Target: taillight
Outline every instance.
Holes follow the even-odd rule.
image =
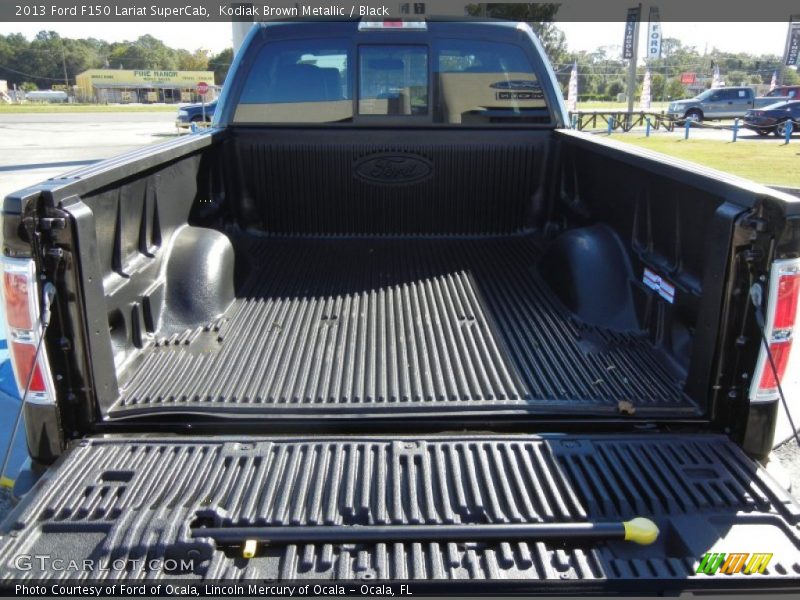
[[[797,271],[789,273],[785,273],[779,276],[777,288],[777,303],[775,308],[774,321],[773,325],[774,329],[791,329],[794,327],[797,315],[798,299],[798,294],[800,291],[800,271]]]
[[[3,291],[5,295],[5,306],[7,321],[10,327],[29,330],[33,328],[33,318],[31,314],[31,308],[28,296],[28,286],[29,280],[27,274],[10,271],[5,271],[3,275]]]
[[[800,259],[774,261],[771,272],[769,294],[766,310],[765,335],[772,359],[771,363],[762,343],[751,391],[751,400],[757,401],[774,399],[778,394],[778,384],[782,382],[787,369],[792,351],[794,330],[797,322],[800,296]]]
[[[55,398],[46,351],[41,347],[37,358],[37,350],[42,332],[40,321],[40,298],[34,263],[32,260],[3,257],[1,262],[2,266],[2,290],[10,355],[20,398],[24,395],[26,386],[30,378],[30,386],[24,399],[29,402],[44,404],[52,404]]]

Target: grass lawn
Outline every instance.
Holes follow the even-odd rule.
[[[782,140],[769,138],[757,141],[735,143],[717,140],[691,139],[687,140],[673,135],[654,135],[648,138],[638,133],[611,136],[617,141],[621,141],[690,161],[696,162],[709,167],[734,174],[760,183],[800,188],[800,137],[794,136],[790,144],[786,145]]]
[[[9,104],[1,103],[0,108],[0,114],[41,113],[83,113],[106,112],[177,112],[177,105],[155,104],[110,105],[102,104],[59,104],[39,103]]]

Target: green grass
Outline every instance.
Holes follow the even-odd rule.
[[[50,104],[40,103],[10,104],[0,103],[0,114],[49,113],[82,113],[105,112],[173,112],[177,111],[177,105],[165,105],[161,104],[147,105],[116,105],[94,104]]]
[[[800,188],[800,137],[794,136],[790,144],[786,145],[783,140],[776,138],[767,138],[763,140],[737,143],[716,140],[694,139],[685,140],[675,135],[655,135],[648,138],[638,133],[612,135],[613,139],[694,162],[761,183]]]

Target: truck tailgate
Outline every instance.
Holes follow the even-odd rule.
[[[528,580],[531,585],[585,586],[598,589],[617,580],[637,580],[636,591],[648,585],[684,588],[794,585],[800,575],[800,506],[759,467],[723,436],[652,433],[648,435],[490,435],[325,437],[182,438],[110,436],[86,439],[66,453],[0,527],[1,578],[79,577],[88,579],[121,578],[269,579]],[[561,523],[618,522],[636,516],[650,517],[661,531],[656,543],[644,547],[624,541],[473,542],[461,541],[260,545],[254,558],[244,559],[238,546],[218,547],[199,527],[262,527],[287,526],[467,524],[477,528],[500,523]],[[764,574],[695,574],[706,552],[773,554]],[[90,560],[91,572],[63,569],[68,562]],[[20,561],[19,556],[48,556],[47,560]],[[51,566],[56,559],[63,559],[59,573]]]

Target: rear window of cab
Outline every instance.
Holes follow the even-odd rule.
[[[261,47],[250,69],[234,113],[233,123],[284,124],[369,123],[394,124],[488,125],[510,123],[551,123],[551,117],[533,65],[521,47],[512,43],[458,39],[435,39],[430,44],[364,43],[353,45],[348,38],[335,39],[269,41]]]

